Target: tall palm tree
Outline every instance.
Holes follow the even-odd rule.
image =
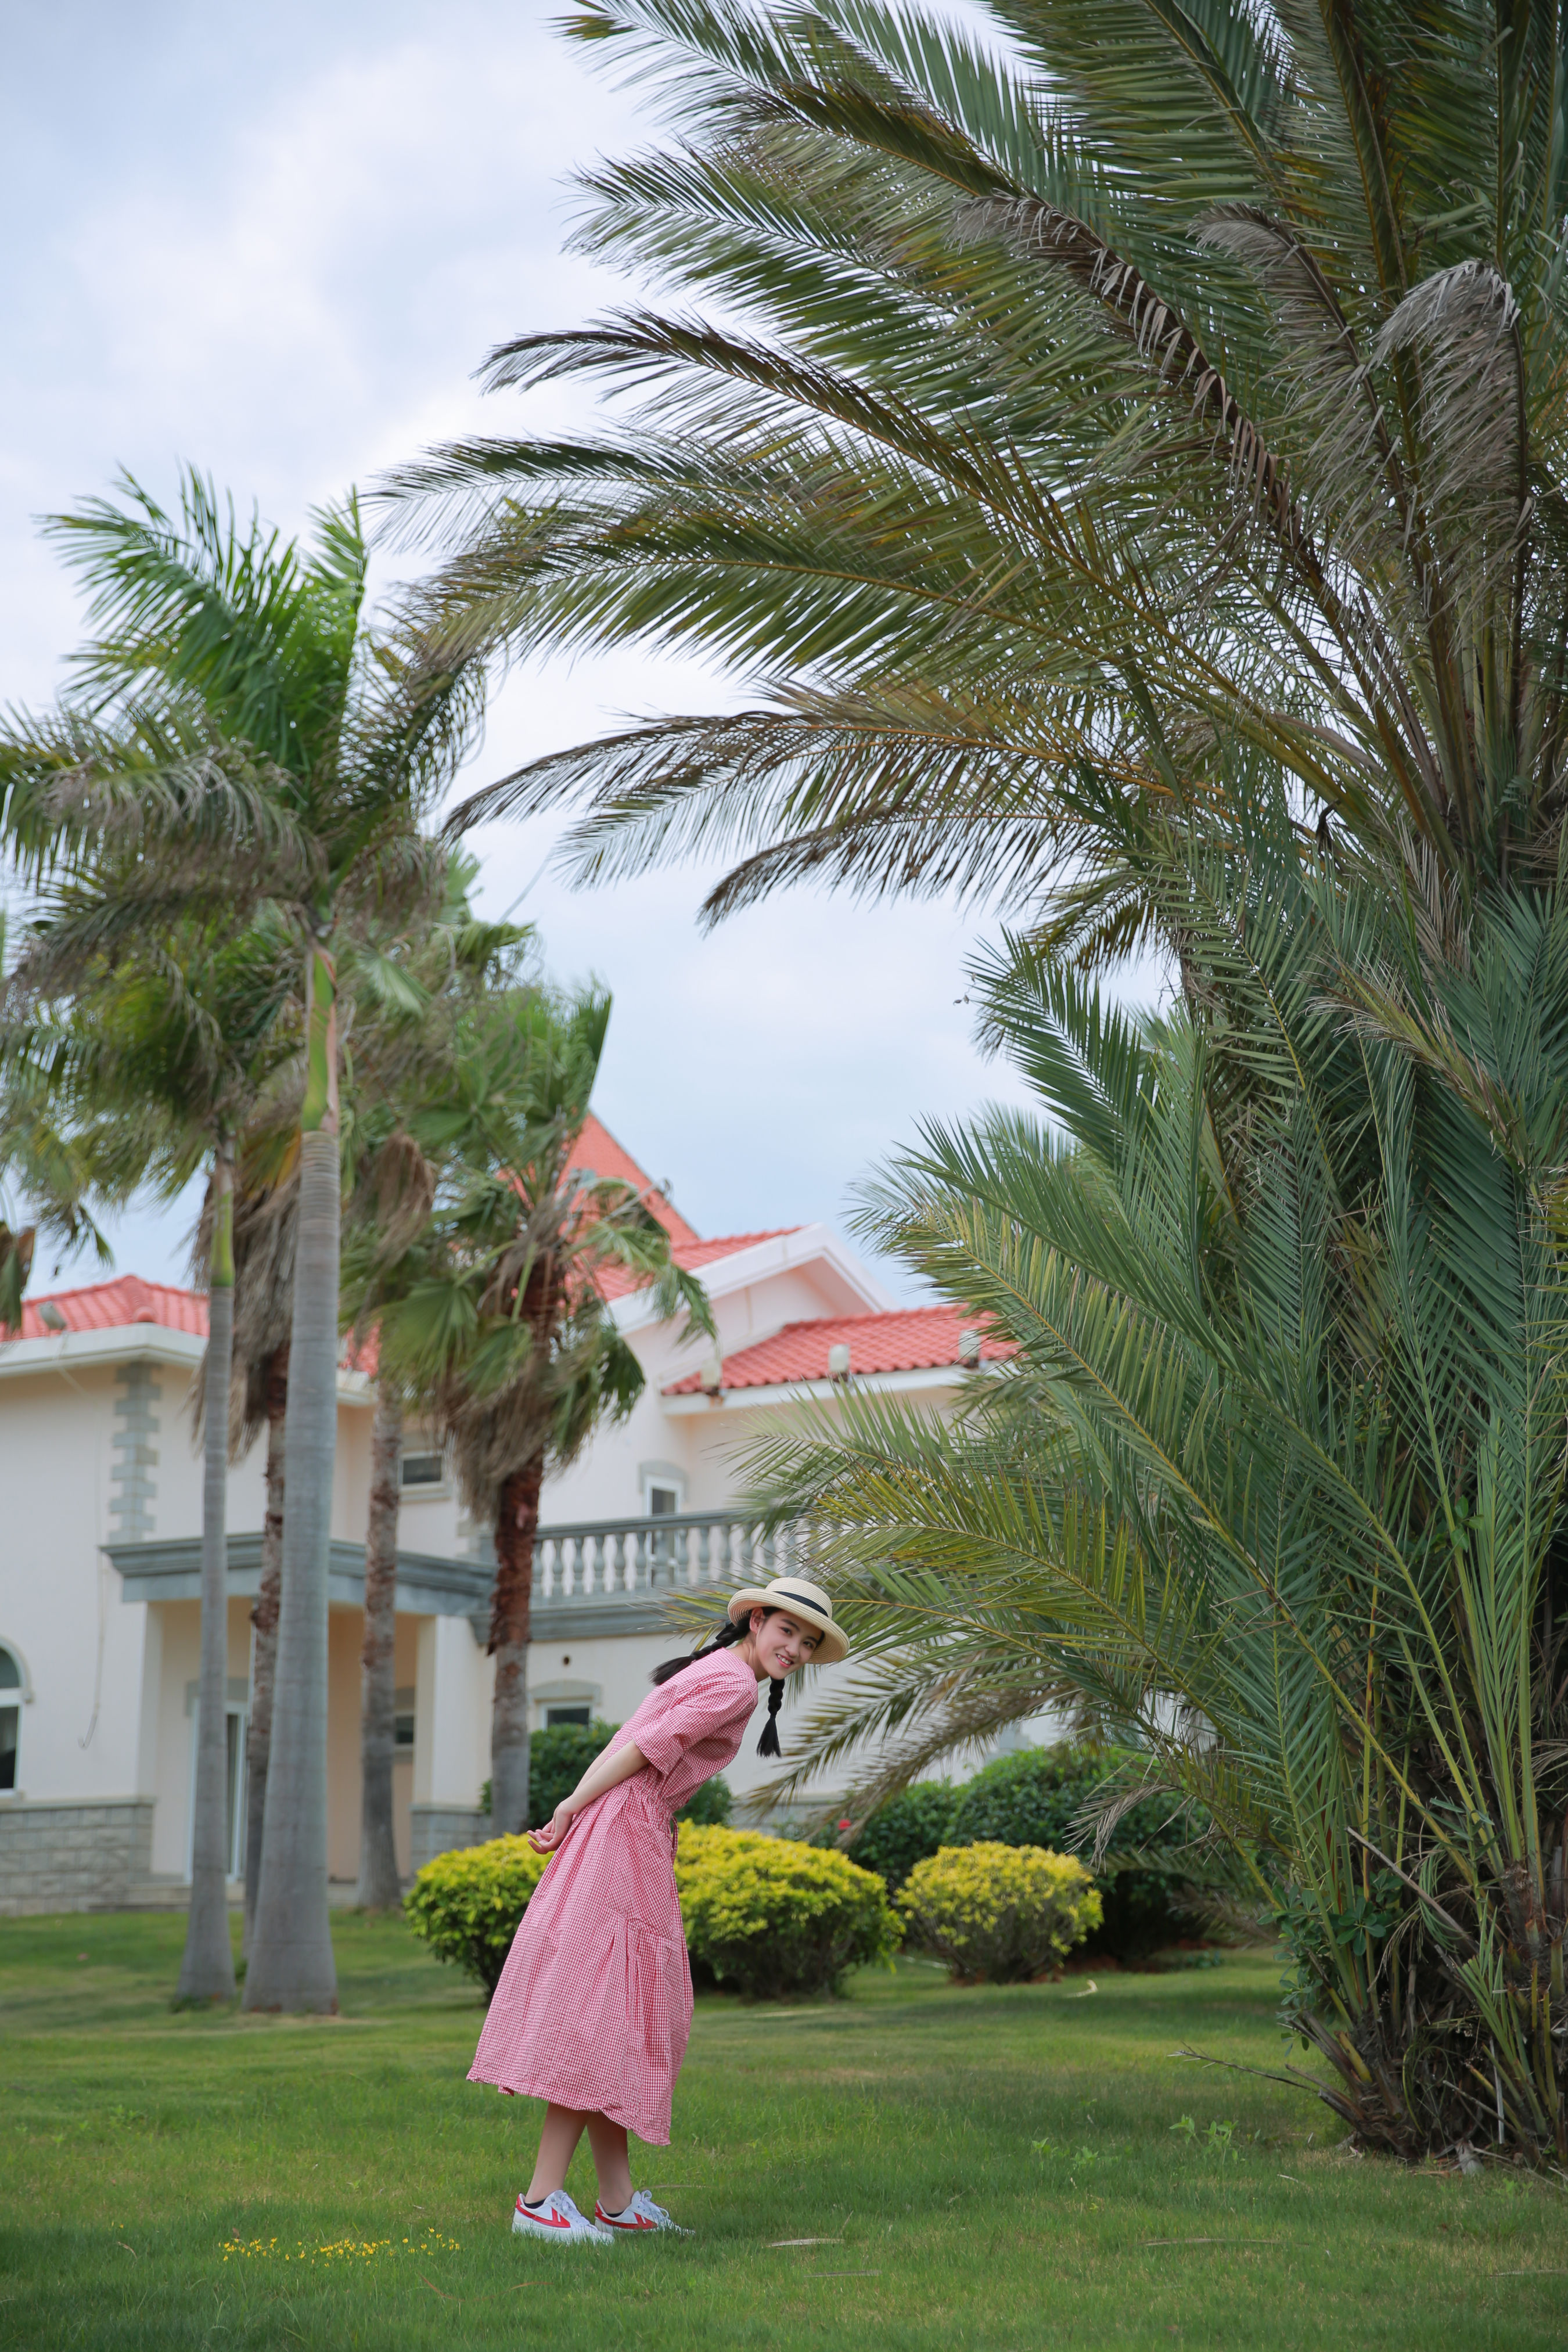
[[[89,856],[108,839],[132,849],[125,887],[83,919],[105,942],[132,937],[174,908],[269,906],[291,927],[304,1012],[305,1080],[300,1115],[300,1199],[287,1414],[289,1506],[285,1520],[275,1708],[258,1908],[244,2001],[248,2009],[332,2010],[337,2003],[326,1891],[326,1579],[337,1409],[340,1106],[337,950],[343,923],[364,905],[413,911],[438,890],[443,863],[417,828],[459,760],[479,709],[477,671],[432,667],[416,634],[371,625],[364,609],[367,556],[355,500],[320,512],[304,548],[226,511],[201,477],[185,474],[178,518],[127,478],[119,502],[94,500],[48,528],[87,587],[94,630],[58,710],[37,721],[16,718],[0,746],[0,829],[25,870]]]
[[[567,31],[655,89],[673,139],[584,174],[580,250],[664,283],[668,298],[573,331],[524,332],[489,356],[492,388],[569,378],[624,395],[605,432],[465,442],[395,475],[405,530],[449,551],[435,595],[454,643],[529,650],[642,638],[716,654],[759,688],[754,706],[724,717],[663,719],[534,763],[467,803],[468,819],[577,805],[566,851],[580,876],[614,877],[697,850],[742,855],[707,902],[714,915],[807,874],[868,892],[975,890],[1071,937],[1089,956],[1123,951],[1154,919],[1138,881],[1137,831],[1175,798],[1223,799],[1223,745],[1237,738],[1290,775],[1301,805],[1371,839],[1406,824],[1448,871],[1498,872],[1556,835],[1568,776],[1565,318],[1561,298],[1568,150],[1560,131],[1568,33],[1550,11],[1419,11],[1389,0],[1258,10],[1245,0],[992,0],[962,21],[863,0],[693,8],[684,0],[580,0]]]
[[[377,1381],[371,1452],[371,1475],[366,1539],[361,1695],[362,1820],[356,1903],[363,1910],[395,1910],[402,1892],[395,1849],[393,1784],[395,1736],[395,1585],[404,1408],[399,1384],[384,1375]]]
[[[235,1262],[233,1355],[229,1408],[229,1461],[243,1460],[265,1433],[263,1517],[258,1591],[251,1611],[251,1661],[245,1768],[245,1864],[244,1948],[248,1960],[259,1885],[281,1588],[282,1536],[286,1492],[286,1421],[298,1203],[297,1085],[290,1082],[237,1138],[233,1213]],[[199,1228],[194,1255],[204,1256],[209,1237]]]
[[[610,1273],[647,1285],[659,1309],[711,1334],[711,1318],[701,1286],[675,1262],[668,1234],[634,1188],[575,1167],[575,1154],[603,1052],[611,999],[595,987],[566,994],[542,987],[495,993],[473,1005],[459,1024],[450,1083],[409,1125],[439,1167],[434,1213],[417,1239],[393,1259],[379,1328],[383,1366],[416,1394],[450,1441],[466,1507],[493,1529],[497,1565],[489,1646],[496,1663],[491,1747],[491,1819],[498,1831],[519,1832],[527,1822],[529,1765],[527,1668],[534,1544],[545,1472],[573,1460],[597,1427],[631,1411],[644,1375],[605,1297]]]
[[[236,1136],[295,1044],[289,1023],[296,958],[285,926],[266,917],[237,934],[224,920],[179,922],[162,938],[143,931],[127,953],[107,954],[92,944],[90,918],[117,887],[116,860],[110,857],[82,882],[66,881],[37,912],[12,986],[12,998],[35,1003],[44,1013],[17,1039],[34,1074],[69,1123],[76,1147],[104,1194],[121,1198],[148,1183],[174,1199],[205,1161],[207,1170],[203,1267],[210,1318],[200,1415],[204,1429],[199,1710],[193,1812],[192,1890],[177,1997],[190,2000],[231,2000],[236,1988],[227,1918],[228,1834],[226,1500],[234,1301],[233,1181]]]

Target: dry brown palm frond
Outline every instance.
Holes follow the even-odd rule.
[[[259,1192],[237,1193],[235,1210],[236,1291],[234,1329],[235,1378],[231,1389],[230,1457],[242,1458],[268,1424],[268,1372],[279,1350],[288,1346],[291,1330],[299,1194],[298,1155],[284,1175]]]
[[[1398,305],[1379,335],[1372,354],[1373,365],[1407,354],[1419,360],[1419,415],[1428,454],[1423,496],[1442,536],[1454,620],[1468,635],[1484,625],[1484,606],[1500,593],[1507,602],[1523,592],[1517,572],[1531,512],[1525,372],[1519,308],[1510,287],[1490,262],[1472,258],[1421,281]]]
[[[408,1130],[400,1123],[378,1148],[367,1168],[361,1174],[357,1190],[362,1190],[363,1204],[374,1218],[380,1254],[388,1259],[402,1254],[424,1227],[435,1198],[437,1171]]]
[[[1160,383],[1188,402],[1194,419],[1226,450],[1232,479],[1252,509],[1268,521],[1279,543],[1294,559],[1306,559],[1315,573],[1320,567],[1285,465],[1178,310],[1086,222],[1040,199],[993,197],[963,205],[957,215],[960,235],[1000,234],[1068,272],[1133,345]]]

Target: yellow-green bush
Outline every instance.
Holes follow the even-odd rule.
[[[526,1906],[547,1864],[548,1857],[536,1853],[522,1836],[502,1836],[473,1848],[458,1849],[435,1857],[416,1875],[403,1903],[413,1930],[443,1958],[459,1964],[492,1994]]]
[[[1033,1978],[1058,1962],[1101,1922],[1101,1902],[1089,1873],[1079,1860],[1042,1848],[988,1842],[943,1849],[914,1866],[897,1899],[912,1942],[945,1963],[957,1981],[1014,1981]]]
[[[681,1824],[675,1874],[689,1948],[698,1970],[706,1968],[720,1983],[757,1999],[835,1990],[847,1968],[891,1957],[903,1932],[880,1878],[837,1853],[758,1833]]]

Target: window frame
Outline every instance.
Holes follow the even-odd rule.
[[[11,1784],[8,1788],[0,1787],[0,1800],[22,1794],[22,1760],[24,1709],[31,1698],[32,1692],[26,1662],[20,1651],[8,1640],[0,1639],[0,1654],[9,1661],[16,1675],[16,1684],[0,1685],[0,1717],[9,1714],[15,1717],[15,1739]]]
[[[453,1492],[450,1448],[428,1432],[415,1432],[405,1436],[400,1444],[398,1462],[398,1491],[400,1503],[447,1497]],[[438,1478],[407,1483],[404,1476],[405,1464],[411,1459],[427,1459],[433,1457],[439,1460],[441,1466]]]
[[[227,1748],[228,1771],[226,1775],[226,1808],[232,1803],[232,1816],[225,1874],[227,1884],[244,1881],[247,1827],[247,1760],[250,1708],[248,1695],[245,1700],[226,1696],[225,1706],[226,1748],[229,1724],[238,1723],[232,1748]],[[200,1716],[199,1700],[189,1710],[191,1732],[185,1850],[185,1875],[187,1883],[193,1879],[195,1790],[199,1750]]]

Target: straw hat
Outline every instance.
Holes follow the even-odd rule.
[[[847,1655],[848,1644],[845,1634],[833,1619],[831,1599],[822,1589],[801,1580],[774,1580],[763,1588],[748,1588],[733,1594],[727,1606],[731,1622],[742,1624],[754,1608],[777,1609],[816,1631],[823,1637],[811,1663],[837,1663]]]

